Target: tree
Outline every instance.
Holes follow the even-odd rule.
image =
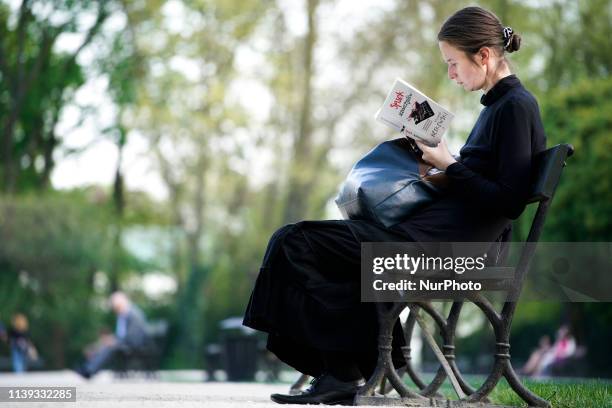
[[[269,3],[236,1],[216,2],[201,0],[184,2],[176,11],[184,17],[185,26],[164,28],[172,24],[151,12],[148,17],[131,20],[138,54],[146,59],[145,80],[137,89],[138,105],[132,112],[133,117],[132,128],[148,139],[162,178],[169,191],[169,201],[173,217],[172,235],[175,239],[173,254],[175,271],[179,284],[176,320],[178,324],[177,360],[194,362],[193,356],[201,353],[202,320],[200,314],[204,305],[201,294],[210,268],[218,259],[207,259],[207,255],[218,253],[219,247],[205,248],[203,242],[205,237],[215,238],[215,230],[210,221],[219,218],[210,214],[217,209],[225,216],[226,210],[218,198],[233,190],[234,177],[226,177],[228,154],[218,146],[230,137],[231,133],[246,125],[247,121],[243,111],[230,97],[231,86],[236,77],[235,60],[237,51],[251,36]],[[163,37],[163,46],[159,47],[150,39]],[[150,18],[155,18],[158,24],[150,25]],[[186,71],[185,66],[193,68]]]
[[[105,221],[110,214],[94,202],[88,201],[94,196],[75,193],[66,195],[48,195],[44,197],[22,197],[4,198],[0,200],[0,239],[3,243],[0,249],[0,288],[4,313],[24,312],[31,319],[34,342],[45,341],[46,347],[40,349],[43,357],[49,366],[56,368],[66,367],[67,363],[81,357],[81,348],[85,343],[93,340],[102,316],[95,302],[94,280],[96,272],[103,270],[108,263],[109,249]]]
[[[62,108],[70,97],[84,82],[82,69],[77,60],[82,51],[95,39],[108,16],[113,3],[109,1],[38,1],[23,0],[16,13],[16,26],[10,25],[11,9],[4,4],[0,5],[0,73],[2,80],[0,84],[0,118],[1,130],[0,139],[1,183],[2,191],[13,192],[17,187],[24,189],[28,187],[38,189],[46,188],[49,183],[49,177],[54,165],[53,153],[60,142],[55,132]],[[94,14],[94,22],[85,30],[83,40],[72,53],[59,53],[53,50],[61,34],[82,31],[78,19],[85,14]],[[36,8],[34,4],[51,7],[51,12],[45,14],[45,7]]]
[[[574,146],[576,154],[568,160],[568,165],[555,197],[554,206],[554,216],[550,218],[544,231],[546,239],[554,241],[610,241],[612,237],[612,215],[609,210],[609,204],[612,200],[612,181],[609,176],[612,172],[612,140],[609,135],[612,119],[609,114],[612,104],[612,81],[608,78],[598,80],[586,79],[567,89],[560,90],[551,95],[543,107],[544,123],[549,145],[560,143],[570,143]]]

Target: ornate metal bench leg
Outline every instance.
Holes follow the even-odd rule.
[[[510,362],[510,355],[509,332],[514,308],[507,302],[505,303],[501,315],[496,312],[490,302],[480,295],[475,295],[470,298],[483,312],[493,327],[496,340],[496,349],[494,365],[488,377],[478,390],[468,396],[467,402],[482,402],[490,393],[498,383],[502,377],[505,377],[513,390],[526,402],[531,406],[547,408],[552,407],[549,402],[533,393],[524,386],[514,371]]]
[[[443,397],[437,391],[444,382],[446,378],[446,374],[441,366],[430,383],[426,384],[414,369],[410,355],[411,351],[409,345],[404,352],[404,357],[406,361],[406,371],[414,384],[420,389],[419,394],[428,397]],[[430,314],[438,326],[441,333],[445,333],[446,329],[446,320],[427,302],[410,303],[410,312],[404,330],[404,336],[408,345],[413,334],[414,327],[416,323],[416,314],[420,309],[424,309],[429,314]]]
[[[447,372],[452,371],[455,378],[450,377],[460,398],[456,403],[467,407],[471,403],[481,404],[488,402],[488,396],[504,376],[513,390],[532,407],[551,408],[551,404],[525,387],[516,374],[510,362],[509,328],[511,320],[508,316],[507,309],[498,314],[490,303],[479,295],[470,300],[482,310],[494,329],[496,341],[496,350],[493,368],[483,384],[475,391],[462,379],[454,359],[454,331],[461,305],[456,302],[451,309],[448,319],[444,319],[431,305],[426,303],[410,304],[412,317],[407,323],[405,331],[407,343],[409,342],[414,324],[417,320],[422,320],[418,323],[424,328],[423,318],[416,314],[418,309],[423,309],[431,316],[440,328],[444,343],[442,352],[429,333],[424,332],[430,345],[435,344],[434,350],[445,367],[441,367],[432,382],[423,388],[415,381],[421,390],[418,394],[407,388],[394,368],[391,357],[392,343],[392,332],[394,324],[405,304],[395,304],[388,309],[382,304],[377,305],[379,313],[379,351],[378,362],[375,372],[355,398],[354,405],[394,405],[417,406],[437,406],[445,401],[437,400],[436,391],[448,376]],[[393,388],[399,393],[400,398],[375,396],[375,391],[384,379],[388,379]],[[420,380],[410,365],[410,358],[406,359],[408,373]],[[404,350],[407,358],[410,354],[409,345]],[[451,407],[455,402],[446,401]]]
[[[435,341],[433,337],[427,330],[425,322],[423,318],[416,311],[415,316],[420,326],[424,336],[427,342],[439,361],[443,368],[447,376],[459,398],[465,398],[465,394],[462,389],[454,374],[452,369],[448,363],[446,357],[440,349]],[[454,346],[448,346],[446,347],[452,347],[454,350]]]
[[[388,382],[386,377],[383,377],[380,384],[378,392],[383,395],[387,394],[393,390],[394,389],[392,384]],[[398,377],[401,379],[406,371],[406,367],[402,367],[396,370]]]
[[[526,402],[531,406],[540,407],[551,408],[552,406],[550,402],[542,398],[534,393],[524,386],[515,372],[509,360],[508,360],[506,364],[505,371],[505,376],[509,384],[514,391]]]
[[[411,348],[410,344],[412,337],[416,320],[412,311],[416,312],[416,309],[412,309],[409,315],[405,324],[403,332],[405,340],[407,345],[402,348],[404,359],[406,362],[406,372],[414,384],[421,390],[420,394],[428,396],[431,395],[422,391],[428,386],[414,369],[412,362]],[[416,304],[415,307],[419,307]]]
[[[474,393],[476,389],[471,386],[463,377],[456,363],[455,356],[455,337],[456,339],[455,331],[464,302],[462,301],[454,301],[449,312],[447,319],[447,326],[446,331],[444,334],[444,353],[447,360],[463,391],[468,395]],[[488,402],[487,398],[484,402]]]
[[[497,384],[503,375],[504,369],[504,361],[496,359],[493,366],[491,372],[483,384],[473,393],[468,396],[467,401],[472,402],[483,402],[488,396]]]
[[[378,357],[378,362],[374,373],[360,390],[355,398],[355,405],[381,405],[385,402],[385,397],[375,397],[375,390],[383,378],[387,378],[402,398],[412,399],[426,403],[428,400],[415,392],[408,389],[401,380],[394,368],[391,356],[392,346],[392,332],[395,322],[405,305],[397,303],[392,305],[391,309],[387,309],[384,304],[378,303],[377,305],[379,322]]]
[[[434,308],[430,302],[410,303],[411,312],[406,322],[404,329],[404,335],[407,344],[410,344],[416,319],[415,315],[421,308],[430,315],[438,326],[443,342],[442,348],[444,356],[448,363],[462,390],[465,394],[469,394],[473,393],[475,389],[470,386],[462,376],[455,362],[454,345],[456,325],[458,321],[463,302],[455,301],[452,305],[447,318],[445,318]],[[410,346],[406,346],[403,351],[406,362],[406,371],[410,378],[420,390],[419,394],[429,397],[443,398],[437,391],[448,377],[442,365],[438,370],[432,380],[427,384],[423,381],[412,365]]]

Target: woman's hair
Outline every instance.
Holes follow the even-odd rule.
[[[485,46],[493,48],[501,56],[506,52],[511,53],[519,50],[521,43],[521,36],[516,33],[509,27],[504,27],[497,16],[491,12],[480,7],[473,6],[461,9],[448,18],[442,26],[438,34],[438,41],[444,41],[465,52],[470,58],[478,52],[481,48]]]

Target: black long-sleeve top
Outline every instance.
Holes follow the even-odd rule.
[[[447,167],[446,174],[452,179],[451,190],[475,205],[482,206],[484,210],[491,210],[514,220],[523,212],[529,191],[533,155],[545,149],[545,136],[537,102],[533,96],[525,89],[514,74],[502,79],[487,93],[482,96],[481,103],[485,106],[460,153],[461,160]]]
[[[451,179],[449,190],[443,197],[392,228],[407,234],[417,241],[470,241],[491,242],[497,239],[503,231],[509,227],[510,220],[518,217],[525,207],[531,183],[532,162],[535,155],[545,149],[545,137],[537,102],[514,74],[498,81],[480,100],[484,107],[460,153],[461,159],[447,168],[446,173]]]

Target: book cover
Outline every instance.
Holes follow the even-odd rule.
[[[406,136],[423,142],[431,146],[437,145],[448,128],[454,115],[410,84],[398,78],[394,83],[383,104],[376,114],[375,119],[399,132],[403,132]]]

